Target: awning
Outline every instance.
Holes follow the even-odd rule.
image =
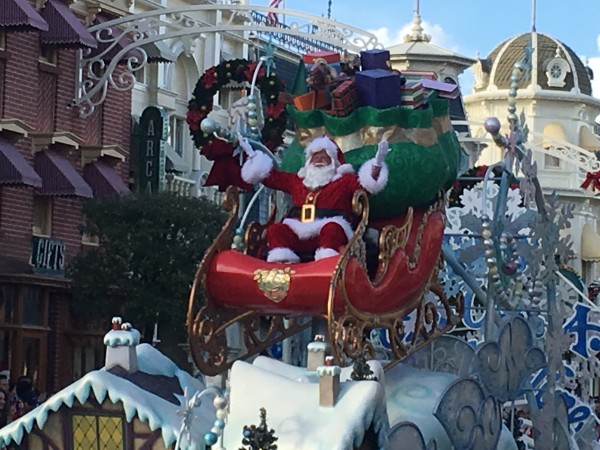
[[[579,131],[579,146],[591,152],[596,152],[600,151],[600,137],[593,133],[591,129],[585,126],[582,126]]]
[[[110,165],[103,161],[95,161],[88,164],[84,168],[84,179],[91,187],[93,191],[94,197],[119,196],[130,194],[130,190],[120,176]]]
[[[600,237],[593,229],[589,224],[585,224],[583,228],[581,239],[581,259],[584,261],[596,262],[600,261]]]
[[[46,44],[55,45],[67,48],[84,48],[82,47],[96,48],[98,43],[82,22],[69,8],[66,4],[59,0],[47,0],[44,8],[41,12],[42,16],[49,25],[49,30],[40,33],[40,40],[42,44]]]
[[[557,141],[563,142],[567,142],[566,134],[564,128],[561,124],[557,123],[552,123],[545,126],[543,130],[543,148],[556,147]]]
[[[5,28],[10,28],[17,31],[29,31],[38,30],[47,31],[49,28],[48,24],[31,4],[26,0],[1,0],[2,6],[0,9],[0,27]]]
[[[76,196],[88,198],[93,197],[93,193],[91,188],[71,164],[68,160],[58,153],[52,150],[47,150],[36,153],[35,158],[35,169],[42,179],[42,186],[39,192],[43,195],[68,196]]]
[[[174,171],[183,173],[188,171],[189,167],[185,162],[179,155],[171,146],[169,143],[166,143],[165,146],[167,161],[167,165],[166,169],[169,173],[169,171]]]
[[[156,63],[160,62],[165,63],[171,63],[176,61],[177,57],[171,50],[168,44],[162,41],[155,42],[143,45],[142,46],[147,55],[147,61],[151,63]]]
[[[0,139],[0,185],[12,184],[33,186],[34,187],[42,187],[42,179],[13,145],[4,139]]]

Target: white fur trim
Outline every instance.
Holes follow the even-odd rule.
[[[320,150],[325,150],[329,157],[334,161],[338,161],[337,153],[338,151],[338,147],[333,140],[332,140],[327,136],[322,136],[314,139],[309,143],[305,149],[305,156],[308,161],[310,156]]]
[[[268,155],[258,150],[252,157],[248,158],[241,168],[241,178],[247,183],[252,184],[260,182],[268,176],[273,167],[273,161]]]
[[[354,173],[353,165],[349,164],[343,164],[337,168],[336,173],[331,180],[331,181],[335,181],[339,179],[343,176],[347,174],[351,174]]]
[[[331,248],[327,248],[321,247],[315,251],[315,255],[314,257],[315,261],[322,259],[339,255],[339,252]]]
[[[350,174],[354,173],[354,169],[352,165],[347,163],[340,165],[337,169],[337,174],[342,175],[346,174]]]
[[[371,174],[372,169],[375,165],[375,159],[373,158],[366,161],[359,170],[358,174],[359,182],[365,190],[371,194],[376,194],[384,189],[388,181],[389,171],[387,166],[384,162],[381,167],[381,171],[377,180],[374,180]]]
[[[297,263],[301,261],[297,254],[288,248],[282,247],[279,247],[272,249],[268,252],[267,261],[270,262],[280,262]]]
[[[302,240],[309,239],[318,236],[323,226],[328,223],[333,222],[339,224],[344,231],[348,240],[353,236],[353,231],[349,222],[341,216],[337,216],[329,218],[324,218],[316,219],[311,222],[302,222],[298,219],[288,218],[284,219],[283,223],[290,227],[295,234]]]

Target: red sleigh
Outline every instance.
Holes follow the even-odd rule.
[[[327,321],[332,352],[339,364],[344,364],[346,358],[374,350],[366,338],[370,329],[386,328],[390,339],[392,359],[397,361],[449,329],[461,314],[460,300],[454,308],[437,282],[444,223],[442,200],[435,202],[432,206],[416,210],[410,209],[401,217],[371,225],[379,230],[376,268],[369,277],[364,236],[368,224],[369,208],[367,195],[361,190],[354,195],[353,208],[358,220],[354,235],[339,256],[295,264],[269,263],[262,258],[267,225],[252,223],[245,232],[244,251],[232,250],[232,237],[238,215],[238,196],[236,188],[228,188],[225,201],[230,217],[199,265],[190,296],[187,319],[192,354],[201,371],[209,375],[218,374],[232,365],[235,358],[247,358],[311,325],[311,317],[324,317]],[[244,348],[234,355],[227,340],[227,329],[233,326],[241,326]],[[435,305],[423,301],[426,292],[435,293],[444,312],[443,326],[439,326],[440,314]],[[403,317],[416,310],[417,314],[414,329],[405,331]],[[413,338],[408,344],[402,339],[403,335],[411,330]]]

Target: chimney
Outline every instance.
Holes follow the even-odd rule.
[[[104,338],[104,343],[107,347],[106,351],[105,366],[106,370],[116,366],[120,366],[128,373],[133,373],[138,370],[138,366],[136,348],[140,341],[140,333],[135,329],[133,329],[130,323],[126,323],[122,324],[122,320],[119,316],[112,319],[112,330],[107,333]]]
[[[325,361],[325,365],[317,368],[317,373],[319,377],[319,406],[326,407],[331,407],[335,406],[339,395],[340,383],[340,375],[341,371],[340,367],[333,364],[333,357],[328,356]]]
[[[322,335],[315,335],[314,341],[308,344],[307,348],[308,352],[307,359],[307,371],[315,371],[319,367],[325,365],[325,354],[327,346],[325,342],[325,337]]]

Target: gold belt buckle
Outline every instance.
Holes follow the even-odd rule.
[[[303,204],[301,210],[301,216],[300,218],[301,222],[305,223],[314,221],[315,217],[316,208],[314,204]]]

